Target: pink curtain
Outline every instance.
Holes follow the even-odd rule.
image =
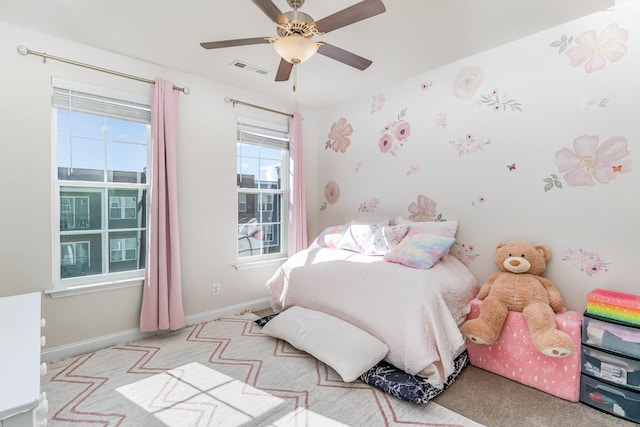
[[[173,89],[173,83],[157,77],[153,86],[151,112],[152,152],[148,178],[150,183],[149,198],[149,216],[146,261],[146,268],[140,317],[140,330],[146,332],[169,329],[175,330],[185,326],[185,320],[182,302],[177,199],[177,176],[176,159],[178,108],[179,92]]]
[[[306,209],[303,157],[302,128],[302,117],[299,113],[295,113],[289,120],[289,141],[290,163],[290,190],[288,246],[288,254],[292,255],[301,250],[307,247],[307,232]]]

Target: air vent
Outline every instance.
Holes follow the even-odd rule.
[[[230,65],[247,71],[250,72],[265,76],[269,74],[270,70],[265,69],[248,63],[247,62],[236,59]]]

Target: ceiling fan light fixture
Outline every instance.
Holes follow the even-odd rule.
[[[289,35],[291,36],[281,37],[273,43],[274,50],[286,61],[293,64],[305,62],[307,60],[317,52],[318,48],[318,44],[310,39],[297,35]]]

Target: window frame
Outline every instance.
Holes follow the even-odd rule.
[[[250,268],[274,262],[280,262],[288,257],[288,224],[290,191],[289,186],[290,161],[288,125],[271,122],[260,121],[256,119],[238,116],[237,120],[236,163],[243,157],[238,154],[239,144],[255,145],[280,150],[280,189],[245,187],[236,186],[236,227],[238,231],[238,243],[236,247],[236,269]],[[275,204],[274,198],[281,197],[280,222],[261,221],[259,217],[256,225],[262,228],[262,232],[265,236],[268,229],[272,229],[268,232],[273,236],[273,226],[279,224],[281,231],[278,235],[280,250],[274,253],[240,256],[240,239],[245,237],[239,232],[246,224],[240,223],[238,214],[247,212],[251,203],[247,200],[253,194],[258,206],[254,207],[257,216],[261,216],[264,211],[262,202],[264,198],[271,199],[271,205]],[[243,139],[242,129],[248,129],[253,128],[260,128],[277,133],[282,136],[286,135],[286,141],[277,142],[275,138],[265,138],[265,142],[261,143],[259,137],[252,141]],[[236,167],[236,179],[243,174]],[[245,195],[249,197],[240,197]]]
[[[130,196],[110,194],[114,191],[125,189],[135,190],[139,193],[146,189],[145,227],[134,227],[139,240],[142,235],[147,241],[150,228],[148,207],[149,179],[141,183],[109,181],[109,178],[98,181],[63,180],[58,178],[58,140],[57,113],[60,108],[52,103],[51,112],[52,182],[52,272],[53,288],[44,291],[55,298],[113,289],[142,285],[145,273],[145,267],[126,271],[108,271],[111,257],[111,240],[127,240],[120,237],[111,238],[112,233],[125,232],[133,230],[128,228],[109,228],[109,221],[138,220],[137,208],[135,218],[111,218],[111,198],[115,197],[121,200]],[[61,194],[65,187],[80,190],[84,189],[99,193],[102,201],[101,214],[101,227],[93,230],[90,226],[85,229],[78,229],[79,234],[99,234],[102,242],[102,273],[75,277],[62,278],[61,245],[72,242],[62,242],[63,231],[60,227],[61,216]],[[138,105],[149,110],[149,120],[113,116],[117,118],[145,123],[146,129],[146,164],[150,166],[151,144],[150,97],[52,78],[52,97],[55,88],[86,93],[97,96],[115,99]],[[136,251],[137,259],[145,255],[140,249],[147,245],[140,242]],[[88,113],[109,115],[93,110]],[[123,216],[127,207],[121,205]],[[123,248],[123,255],[127,251]],[[135,204],[140,203],[138,198]]]

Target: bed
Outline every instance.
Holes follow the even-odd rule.
[[[447,251],[450,245],[438,255],[426,254],[426,258],[438,257],[429,268],[417,268],[403,264],[389,256],[409,240],[409,236],[434,234],[422,230],[416,231],[423,223],[411,226],[405,223],[403,236],[395,242],[385,239],[382,257],[379,250],[373,254],[362,244],[354,251],[353,243],[360,237],[371,243],[372,235],[384,229],[381,225],[369,225],[369,235],[354,236],[358,232],[349,225],[325,230],[311,246],[293,255],[279,268],[268,282],[273,310],[278,313],[296,306],[332,315],[371,334],[387,345],[390,350],[384,359],[407,374],[423,377],[431,384],[439,387],[454,371],[454,361],[465,349],[465,341],[459,329],[470,309],[470,302],[478,292],[478,282],[466,266]],[[433,233],[434,227],[443,235],[441,224],[431,224],[426,228]],[[352,242],[344,245],[345,237]]]

